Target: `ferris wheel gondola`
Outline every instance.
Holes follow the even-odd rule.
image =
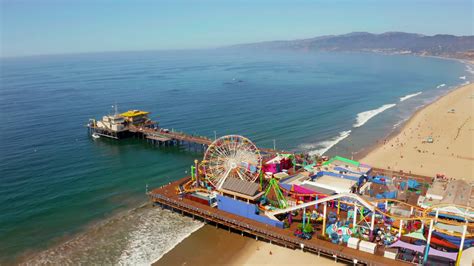
[[[234,178],[246,181],[253,182],[258,178],[262,167],[262,158],[258,149],[250,140],[244,137],[236,135],[229,135],[216,139],[206,150],[202,164],[206,178],[215,188],[220,189],[224,183],[229,178]]]

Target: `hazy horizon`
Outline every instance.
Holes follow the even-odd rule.
[[[381,2],[366,0],[355,3],[349,1],[327,2],[299,1],[261,1],[256,3],[245,0],[226,2],[213,0],[199,1],[153,1],[143,0],[130,2],[105,0],[97,1],[86,0],[73,2],[54,0],[33,1],[29,0],[1,0],[2,25],[1,46],[1,57],[8,57],[59,54],[93,53],[102,52],[209,49],[238,44],[282,40],[303,39],[326,35],[338,35],[353,32],[362,32],[381,33],[394,31],[416,33],[427,35],[446,34],[464,36],[473,34],[472,19],[472,2],[464,0],[448,1],[397,1]]]
[[[278,41],[284,41],[299,40],[315,38],[329,35],[320,35],[318,36],[311,36],[295,39],[288,39],[270,40],[240,43],[229,44],[220,46],[210,47],[195,48],[169,49],[157,49],[135,50],[109,50],[99,51],[77,52],[54,53],[44,54],[36,54],[20,55],[6,56],[0,55],[0,58],[8,59],[9,58],[35,57],[51,56],[72,55],[78,55],[110,53],[129,53],[152,52],[169,52],[190,51],[211,50],[216,49],[220,49],[240,45],[245,44],[260,43]],[[442,35],[451,35],[453,34],[445,33],[439,33],[431,35],[421,34],[423,33],[407,32],[402,33],[419,34],[427,36]],[[388,32],[382,32],[378,33],[372,32],[367,32],[373,34],[381,34],[393,32],[401,32],[399,31],[392,31]],[[458,37],[465,36],[473,36],[471,35],[453,35]],[[356,32],[350,32],[337,35],[341,35],[353,33],[358,33]]]

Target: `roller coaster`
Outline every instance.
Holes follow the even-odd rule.
[[[251,200],[256,210],[254,215],[263,216],[273,222],[284,224],[283,219],[290,224],[295,211],[303,210],[302,220],[304,225],[306,218],[310,221],[307,209],[318,217],[317,221],[322,221],[322,235],[334,233],[326,223],[334,227],[334,212],[327,209],[330,202],[333,208],[337,208],[337,220],[356,235],[363,231],[365,239],[373,240],[373,232],[378,233],[388,228],[387,235],[391,240],[414,234],[427,233],[423,228],[427,228],[428,234],[424,261],[426,261],[431,239],[435,243],[450,248],[459,247],[458,258],[461,254],[464,243],[468,243],[466,247],[473,246],[474,236],[474,207],[442,203],[423,207],[393,198],[374,198],[355,193],[344,192],[339,194],[307,193],[299,192],[283,187],[281,183],[273,177],[264,182],[262,172],[263,159],[257,147],[249,140],[241,136],[229,135],[215,140],[209,147],[201,163],[196,160],[191,169],[191,179],[177,187],[177,194],[192,193],[220,194],[220,198],[228,192],[227,182],[235,184],[236,180],[245,185],[253,183],[260,177],[260,194]],[[347,219],[338,220],[342,204],[343,211],[347,211]],[[393,191],[397,189],[393,183],[387,183],[387,191]],[[348,226],[347,221],[352,218],[352,229]],[[365,181],[370,183],[366,175],[359,185]],[[392,230],[398,233],[398,238],[391,234]],[[323,204],[323,212],[318,208],[318,204]],[[293,167],[297,162],[293,160]],[[293,172],[300,173],[293,168]],[[418,230],[420,223],[422,227]],[[306,171],[311,170],[301,168]],[[407,178],[407,188],[409,183]],[[375,227],[376,220],[378,225]]]
[[[447,204],[437,204],[425,209],[396,199],[371,199],[375,204],[370,203],[362,197],[353,193],[344,193],[333,195],[299,193],[287,190],[282,187],[279,188],[288,195],[291,195],[295,197],[318,197],[319,199],[294,206],[266,212],[267,216],[273,219],[277,219],[275,216],[279,214],[288,213],[297,210],[303,209],[327,202],[336,201],[352,206],[356,205],[355,201],[360,203],[360,205],[368,209],[373,213],[378,213],[383,216],[396,220],[407,221],[417,221],[428,222],[434,219],[439,223],[457,226],[462,226],[466,225],[468,229],[474,229],[474,219],[470,216],[474,212],[474,208],[459,205]],[[411,210],[411,217],[395,215],[391,213],[387,210],[383,210],[377,207],[378,203],[384,203],[386,204],[395,203],[399,206],[404,206]],[[453,207],[457,207],[465,210],[465,212],[458,215],[459,220],[465,220],[462,222],[440,217],[440,214],[453,215],[450,213],[439,210],[446,206]],[[435,230],[451,236],[461,237],[462,234],[446,230],[434,225]],[[467,233],[466,237],[474,237],[474,233]],[[438,215],[433,218],[432,212],[438,213]],[[343,200],[345,199],[352,199],[353,201]]]

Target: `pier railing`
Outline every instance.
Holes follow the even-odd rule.
[[[354,254],[355,250],[349,250],[342,246],[335,246],[327,247],[324,245],[331,245],[331,243],[321,242],[321,244],[315,241],[302,243],[295,236],[294,238],[277,231],[284,230],[273,227],[265,229],[269,225],[263,224],[258,225],[243,221],[242,220],[247,219],[243,217],[239,220],[232,218],[232,214],[227,213],[225,215],[218,212],[223,212],[217,209],[208,209],[208,206],[198,207],[192,205],[185,199],[179,198],[175,199],[160,193],[150,192],[149,196],[153,202],[166,206],[174,210],[175,209],[185,213],[203,218],[204,220],[213,222],[217,224],[221,224],[230,228],[250,234],[275,243],[295,249],[301,248],[312,253],[329,257],[348,262],[352,264],[361,263],[369,265],[384,265],[391,264],[395,265],[395,261],[392,263],[383,263],[377,258],[370,258],[371,253],[364,256],[358,256]],[[168,187],[173,185],[168,185]],[[401,264],[406,264],[402,262]]]
[[[181,141],[190,143],[194,143],[206,146],[209,146],[213,141],[208,137],[204,136],[200,136],[190,135],[183,132],[173,131],[166,131],[157,128],[141,127],[131,125],[129,128],[130,132],[138,133],[142,134],[146,136],[151,136],[158,135],[164,138],[168,138],[174,141]],[[268,149],[269,148],[259,148],[259,150],[265,153],[275,154],[276,153],[289,153],[288,151]]]

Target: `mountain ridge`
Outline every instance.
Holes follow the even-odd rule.
[[[409,54],[425,56],[435,56],[470,60],[474,60],[474,36],[458,36],[447,34],[424,35],[416,33],[396,32],[386,32],[377,34],[366,32],[352,32],[347,34],[335,35],[326,35],[303,39],[270,41],[242,44],[227,46],[227,48],[243,48],[250,49],[283,50],[322,51],[359,51],[392,54]]]

